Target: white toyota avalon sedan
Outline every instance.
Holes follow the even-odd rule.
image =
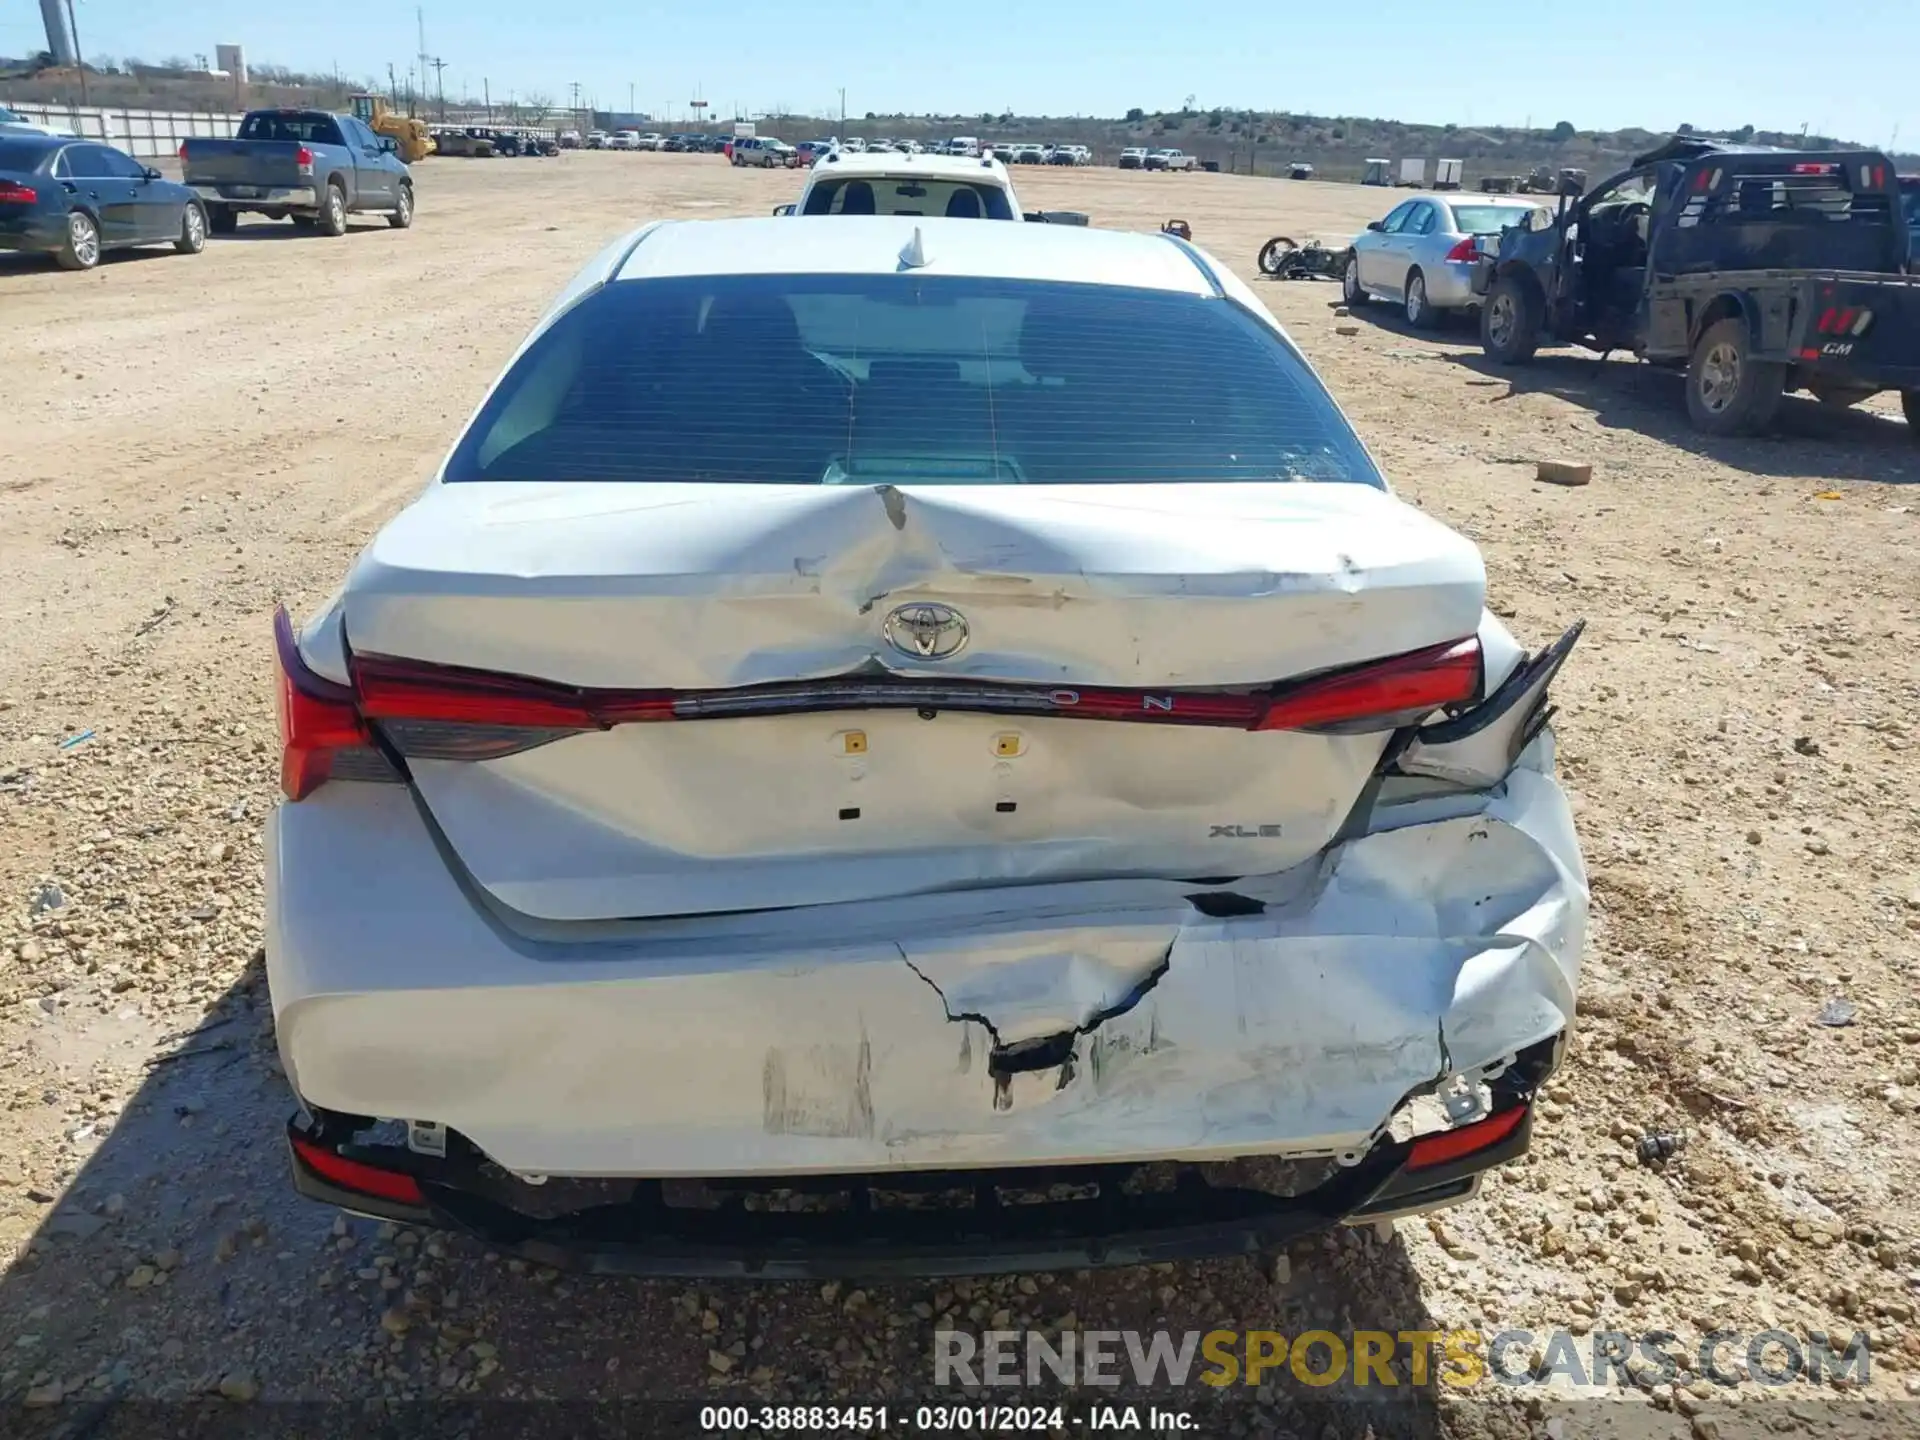
[[[1475,545],[1394,496],[1320,379],[1244,284],[1198,248],[1164,235],[874,216],[815,226],[772,218],[650,224],[602,253],[558,298],[482,401],[425,493],[375,536],[332,599],[299,625],[277,616],[284,797],[268,832],[269,973],[280,1051],[300,1105],[289,1132],[297,1188],[358,1213],[457,1229],[549,1263],[678,1275],[929,1274],[1132,1263],[1268,1250],[1309,1229],[1452,1204],[1529,1144],[1531,1106],[1573,1026],[1588,893],[1567,802],[1555,779],[1547,688],[1579,631],[1531,653],[1489,614]]]

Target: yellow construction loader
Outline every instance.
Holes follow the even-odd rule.
[[[390,107],[385,98],[368,93],[357,93],[350,98],[350,113],[367,125],[376,133],[393,138],[398,146],[400,157],[408,163],[414,163],[433,153],[436,147],[425,123],[417,119],[400,115]]]

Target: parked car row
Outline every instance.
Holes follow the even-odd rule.
[[[1118,168],[1182,172],[1198,170],[1198,162],[1195,157],[1173,148],[1149,149],[1142,147],[1132,147],[1122,151],[1117,163]]]
[[[532,156],[556,156],[565,145],[564,138],[550,138],[532,131],[510,127],[470,126],[438,128],[432,132],[436,153],[445,156],[476,158]]]
[[[678,133],[666,135],[628,130],[610,132],[598,129],[587,132],[583,148],[601,150],[651,151],[674,153],[722,153],[731,136],[698,133]],[[573,133],[575,146],[581,144],[577,132]],[[564,134],[562,140],[564,148],[574,148],[566,145]]]

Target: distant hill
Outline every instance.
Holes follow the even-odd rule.
[[[1602,132],[1577,130],[1569,123],[1534,129],[1500,126],[1422,125],[1381,119],[1215,109],[1165,112],[1132,111],[1121,119],[997,115],[939,116],[867,115],[844,122],[797,116],[765,116],[764,127],[791,140],[833,133],[930,141],[967,133],[988,141],[1051,141],[1089,145],[1104,163],[1129,146],[1176,147],[1238,173],[1277,174],[1295,161],[1313,164],[1320,179],[1358,180],[1368,158],[1461,158],[1469,188],[1486,175],[1524,175],[1537,165],[1585,168],[1593,180],[1628,166],[1632,157],[1661,143],[1671,132],[1635,128]],[[1727,137],[1762,144],[1824,148],[1866,148],[1831,137],[1741,128]],[[1902,170],[1920,170],[1920,154],[1894,157]]]
[[[1538,130],[1502,126],[1422,125],[1377,118],[1319,116],[1217,108],[1163,112],[1130,111],[1122,118],[866,114],[845,121],[793,114],[753,116],[764,132],[795,140],[834,135],[914,139],[925,143],[967,133],[986,141],[1084,143],[1106,164],[1128,146],[1176,147],[1237,173],[1279,174],[1295,161],[1312,164],[1321,179],[1358,180],[1368,158],[1459,158],[1470,189],[1485,175],[1523,175],[1537,165],[1581,167],[1596,181],[1667,137],[1667,130],[1578,131],[1569,121]],[[155,65],[131,59],[87,70],[88,97],[95,105],[192,110],[294,105],[344,108],[347,95],[356,89],[387,90],[379,79],[297,72],[273,65],[252,65],[248,87],[194,69],[177,57]],[[75,71],[47,69],[44,56],[0,61],[0,102],[79,103],[79,79]],[[1854,142],[1795,132],[1758,131],[1747,125],[1730,137],[1767,144],[1857,149]],[[495,118],[512,119],[514,110],[544,113],[554,102],[544,95],[522,94],[517,108],[494,102]],[[731,123],[716,115],[699,125],[653,121],[662,129],[722,129]],[[479,110],[480,98],[448,96],[447,109]],[[1920,154],[1896,155],[1901,171],[1920,171]],[[417,106],[428,118],[439,111],[439,96]],[[575,123],[584,130],[594,123],[584,113]]]

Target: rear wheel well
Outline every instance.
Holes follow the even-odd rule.
[[[1744,321],[1748,318],[1746,307],[1738,297],[1729,293],[1724,293],[1711,299],[1693,318],[1689,335],[1689,351],[1696,344],[1701,336],[1716,323],[1728,319],[1740,319]]]

